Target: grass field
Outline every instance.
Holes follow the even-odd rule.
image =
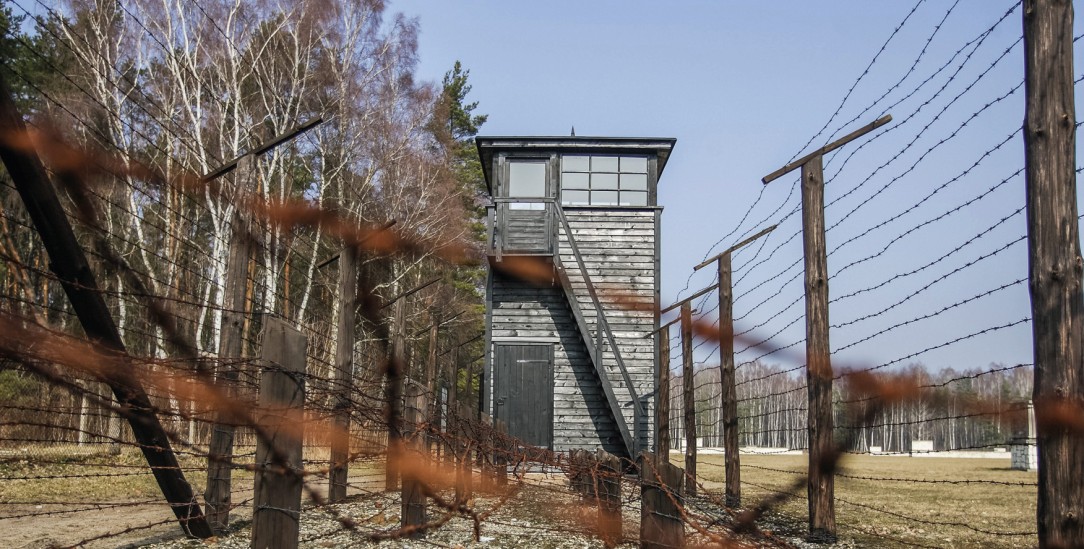
[[[1037,473],[1009,470],[1009,460],[850,455],[845,458],[842,471],[835,484],[837,525],[841,541],[869,547],[901,547],[917,545],[936,547],[1032,547],[1038,543],[1035,533],[1036,487],[1032,485],[1037,479]],[[807,455],[741,455],[742,504],[750,505],[772,492],[793,490],[807,466]],[[801,536],[806,527],[807,506],[804,482],[794,497],[778,510],[777,516],[789,531],[777,533]],[[723,455],[700,455],[698,461],[698,476],[710,491],[722,491],[724,478]],[[868,477],[899,480],[872,480],[850,477]],[[992,481],[1016,485],[994,484],[974,481]]]

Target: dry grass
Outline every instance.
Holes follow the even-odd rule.
[[[119,456],[110,455],[103,446],[78,446],[73,444],[29,447],[25,449],[6,449],[0,452],[0,503],[22,501],[43,504],[78,502],[83,503],[115,502],[160,499],[161,492],[140,451],[126,446]],[[206,482],[207,458],[182,455],[178,457],[186,479],[197,492],[201,492]],[[316,462],[311,468],[318,470],[326,466],[329,455],[328,449],[321,447],[306,447],[304,458]],[[250,470],[238,468],[231,475],[238,489],[251,489],[253,474]],[[243,456],[235,460],[240,464],[251,464],[254,446],[237,447],[237,452]],[[359,472],[366,471],[373,467],[363,461],[351,467]],[[325,480],[314,477],[311,481],[314,486],[324,488]]]
[[[51,447],[45,456],[34,447],[22,457],[17,454],[0,456],[0,502],[26,501],[44,504],[76,502],[117,502],[161,497],[161,493],[138,451],[127,449],[119,456],[72,446],[68,451]],[[181,464],[190,483],[202,482],[205,477],[202,471],[188,469],[201,469],[197,460],[182,460]]]
[[[1035,487],[973,482],[1035,483],[1036,473],[1008,470],[1008,460],[848,456],[836,484],[837,520],[841,541],[857,546],[900,547],[913,545],[937,547],[1031,547],[1037,543],[1035,535],[997,535],[1035,531]],[[141,454],[128,448],[120,457],[73,448],[50,455],[47,463],[35,463],[31,457],[8,451],[0,457],[0,502],[24,502],[53,503],[155,500],[161,497],[153,477],[147,474]],[[743,502],[749,505],[775,491],[791,489],[806,467],[806,455],[742,455]],[[806,506],[803,487],[764,522],[777,533],[790,537],[801,537],[805,529]],[[712,492],[721,491],[724,472],[722,455],[700,455],[698,471],[703,486]],[[203,487],[205,460],[195,458],[181,458],[188,480],[196,487]],[[251,472],[240,470],[233,472],[239,486],[251,487]],[[943,482],[910,482],[849,478],[843,475]],[[544,516],[548,514],[524,504],[516,512]],[[358,474],[377,473],[370,463],[359,467]],[[320,461],[319,451],[305,457]],[[682,458],[675,453],[673,462],[680,465]],[[557,525],[568,522],[551,517]],[[942,481],[973,481],[969,483],[951,483]],[[551,507],[549,516],[560,507]],[[637,526],[627,523],[630,532]]]
[[[1035,524],[1035,486],[1011,486],[982,483],[924,483],[858,479],[841,476],[836,479],[836,518],[841,541],[849,541],[861,546],[902,547],[915,545],[937,547],[1031,547],[1036,545]],[[853,455],[843,461],[841,475],[935,481],[993,481],[1009,483],[1035,483],[1037,473],[1010,470],[1008,459],[923,458]],[[807,467],[807,455],[742,455],[743,504],[750,505],[774,491],[790,490]],[[788,535],[802,535],[807,515],[804,483],[796,496],[777,511],[776,522],[786,525]],[[722,491],[724,475],[723,455],[700,455],[698,461],[698,475],[709,491]],[[1002,535],[1009,533],[1032,533],[1027,535]]]

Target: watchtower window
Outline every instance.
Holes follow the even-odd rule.
[[[564,155],[561,159],[561,200],[564,205],[622,206],[646,206],[648,201],[647,158],[636,156],[602,156]]]
[[[546,181],[546,160],[510,160],[508,164],[509,169],[508,186],[508,198],[547,198]],[[543,202],[516,202],[509,205],[510,209],[544,209],[545,205]]]

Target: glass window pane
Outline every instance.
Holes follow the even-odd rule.
[[[621,191],[621,199],[620,203],[623,205],[636,206],[647,206],[647,192],[633,192]]]
[[[537,161],[509,161],[509,197],[546,197],[546,167],[545,162]]]
[[[592,156],[591,159],[591,172],[618,172],[618,157]]]
[[[562,173],[562,189],[589,189],[589,176],[587,173]]]
[[[585,205],[589,204],[589,192],[584,190],[564,190],[562,194],[563,203],[571,205]]]
[[[621,157],[620,162],[620,171],[623,173],[640,173],[647,174],[647,159],[644,157]]]
[[[617,205],[618,201],[618,191],[592,191],[591,196],[591,205]]]
[[[591,188],[594,190],[614,190],[618,189],[618,174],[594,173],[591,176]]]
[[[586,172],[590,171],[590,157],[586,156],[573,156],[567,155],[562,157],[562,170],[568,172],[566,171]]]
[[[620,177],[621,190],[638,190],[647,191],[647,174],[622,174]]]

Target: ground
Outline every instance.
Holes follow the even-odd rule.
[[[1008,459],[982,459],[847,455],[835,485],[837,523],[841,539],[860,546],[899,547],[918,545],[937,547],[1032,547],[1038,544],[1035,530],[1037,473],[1011,470]],[[743,504],[749,505],[773,491],[791,491],[807,465],[807,455],[742,455]],[[805,528],[806,507],[805,488],[803,483],[797,494],[774,514],[790,536],[800,536]],[[698,461],[698,476],[709,490],[723,491],[724,472],[722,455],[701,455]]]
[[[902,547],[911,544],[938,547],[1034,547],[1035,473],[1009,470],[1008,460],[848,456],[836,484],[837,518],[842,546]],[[235,494],[234,532],[208,543],[182,539],[167,507],[162,503],[153,479],[143,471],[139,454],[126,454],[118,458],[58,451],[32,460],[17,453],[0,456],[0,547],[60,547],[103,536],[87,547],[157,546],[163,548],[248,547],[249,491]],[[414,546],[513,547],[602,547],[602,542],[591,533],[594,509],[569,492],[562,475],[534,475],[527,477],[527,486],[503,503],[499,492],[479,493],[472,503],[477,512],[493,511],[481,524],[480,541],[474,541],[472,520],[456,517]],[[356,467],[350,482],[355,485],[350,501],[327,509],[313,509],[303,514],[302,535],[305,547],[369,546],[368,534],[393,530],[398,521],[399,499],[380,490],[383,475],[376,467]],[[802,455],[742,455],[743,504],[752,505],[772,491],[796,489],[796,496],[767,515],[759,525],[782,541],[800,545],[805,528],[805,486],[795,484],[808,459]],[[697,474],[710,494],[695,502],[703,524],[729,522],[732,516],[709,501],[723,490],[723,456],[701,454]],[[622,508],[625,535],[635,537],[638,531],[639,503],[637,490],[628,482]],[[203,487],[202,464],[197,460],[185,460],[186,475],[195,487]],[[356,533],[342,527],[334,514],[359,522]],[[237,485],[251,487],[250,473],[234,472]],[[327,483],[315,478],[311,485],[321,487]],[[680,465],[682,457],[675,453],[671,461]],[[689,528],[690,539],[703,541]],[[399,546],[401,539],[381,545]]]

